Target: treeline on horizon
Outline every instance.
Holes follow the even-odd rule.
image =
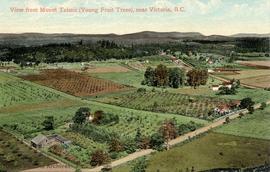
[[[99,61],[111,59],[129,59],[137,57],[156,55],[168,51],[173,54],[175,52],[179,51],[188,54],[190,51],[195,53],[200,52],[219,53],[217,54],[228,55],[232,51],[241,53],[252,52],[264,52],[269,53],[269,38],[239,38],[234,41],[229,42],[219,41],[193,41],[177,42],[159,43],[137,44],[126,45],[122,44],[117,44],[113,41],[101,40],[94,43],[85,43],[81,41],[71,44],[72,43],[51,44],[38,46],[24,47],[19,47],[13,48],[5,46],[0,46],[0,61],[13,61],[18,64],[23,64],[27,62],[38,64],[42,62],[46,63],[67,62],[77,62],[98,60]]]

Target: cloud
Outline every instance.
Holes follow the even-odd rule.
[[[174,6],[174,4],[168,0],[156,0],[153,4],[153,6],[162,8],[163,7],[169,7]]]
[[[217,9],[222,5],[222,1],[220,0],[211,0],[204,2],[200,0],[183,0],[181,4],[181,5],[185,7],[188,11],[193,12],[204,14],[206,14]]]
[[[72,7],[85,6],[83,7],[88,6],[116,6],[120,4],[120,1],[118,0],[67,0],[60,4],[58,4],[59,6],[68,7]]]

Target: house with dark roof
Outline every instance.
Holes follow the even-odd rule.
[[[41,134],[35,137],[31,140],[31,145],[36,148],[41,148],[45,146],[49,143],[49,139],[45,136]]]
[[[43,147],[52,145],[57,144],[62,144],[67,145],[72,143],[71,141],[65,138],[60,135],[55,134],[50,136],[46,136],[41,134],[35,137],[31,140],[31,145],[36,148],[43,148]]]

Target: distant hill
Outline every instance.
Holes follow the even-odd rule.
[[[145,31],[143,32],[133,33],[121,35],[113,34],[71,34],[67,33],[59,34],[52,34],[34,33],[12,34],[0,34],[0,45],[7,45],[14,46],[12,45],[25,46],[34,46],[50,44],[57,43],[74,43],[78,42],[82,40],[84,43],[93,42],[104,39],[108,40],[112,40],[118,43],[123,44],[157,43],[183,41],[185,40],[198,42],[202,41],[232,41],[240,37],[269,37],[269,34],[245,34],[243,33],[230,36],[214,35],[206,36],[198,32],[161,32]]]
[[[239,33],[237,34],[231,35],[231,37],[270,37],[270,33],[264,34],[249,33]]]

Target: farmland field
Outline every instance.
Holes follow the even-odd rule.
[[[166,113],[171,113],[188,116],[197,117],[205,119],[209,118],[208,117],[208,113],[220,104],[227,102],[226,100],[222,99],[214,98],[210,98],[199,96],[191,96],[185,95],[166,92],[155,91],[137,92],[133,92],[126,94],[121,94],[120,96],[104,97],[96,100],[104,103],[113,104],[119,106],[132,108],[142,110]]]
[[[270,159],[270,152],[269,148],[270,144],[270,141],[257,139],[248,138],[222,134],[213,133],[209,133],[209,134],[184,145],[180,145],[173,148],[168,151],[156,153],[149,157],[149,163],[146,172],[154,172],[158,171],[162,172],[169,171],[186,171],[187,168],[191,169],[193,165],[195,171],[206,170],[216,168],[223,168],[236,167],[240,168],[247,167],[257,166],[265,163],[265,161],[269,163]],[[115,168],[112,172],[124,172],[129,171],[132,165],[132,162],[127,165],[120,166]]]
[[[269,60],[265,61],[261,61],[263,60],[259,61],[238,61],[238,63],[242,64],[242,65],[254,67],[259,68],[264,68],[269,69],[270,67],[270,62]]]
[[[262,76],[270,75],[270,70],[264,69],[246,69],[248,70],[243,70],[236,72],[240,74],[229,75],[223,76],[230,79],[241,79],[239,80],[251,77],[255,77]]]
[[[25,145],[25,144],[18,140],[10,134],[7,133],[1,130],[0,131],[0,169],[7,170],[8,172],[12,172],[19,171],[26,169],[33,168],[55,164],[56,162],[53,161],[39,153],[34,151],[33,149]]]
[[[232,74],[234,75],[226,74],[227,75],[218,74],[224,78],[231,79],[239,79],[241,83],[260,88],[268,88],[270,85],[269,74],[270,76],[270,70],[268,69],[243,69],[245,70],[238,71],[237,74]]]
[[[37,87],[32,84],[15,77],[6,74],[0,73],[0,98],[1,96],[0,103],[0,108],[6,108],[8,107],[17,105],[34,103],[49,102],[57,100],[59,100],[62,98],[60,95],[48,90],[42,89],[44,88]]]
[[[66,93],[77,96],[87,96],[94,95],[100,93],[119,91],[120,90],[128,88],[124,86],[116,83],[104,80],[86,76],[75,72],[73,72],[66,70],[56,69],[58,70],[46,70],[42,71],[40,75],[34,75],[22,76],[22,78],[31,81],[35,82],[42,85],[47,86]]]
[[[265,108],[267,109],[262,110],[258,110],[254,112],[254,114],[245,116],[240,119],[237,119],[233,121],[229,124],[221,127],[215,130],[215,132],[240,136],[249,137],[253,138],[266,139],[270,140],[270,124],[269,126],[270,120],[270,107]]]
[[[245,84],[254,86],[260,88],[270,88],[270,75],[261,75],[263,76],[252,77],[241,79],[241,82]]]
[[[126,73],[120,72],[122,73],[117,72],[113,73],[100,73],[90,74],[90,76],[92,76],[103,79],[110,80],[117,83],[127,85],[136,87],[140,87],[141,86],[141,82],[144,78],[143,72],[135,71],[132,71],[128,72],[124,72]]]

